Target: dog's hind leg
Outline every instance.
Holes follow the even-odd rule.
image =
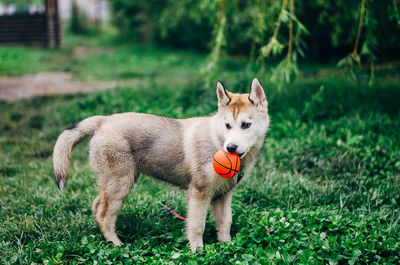
[[[218,236],[218,241],[231,241],[230,231],[232,220],[232,212],[231,208],[232,194],[232,190],[223,196],[213,201],[212,202],[212,211],[216,225]]]
[[[115,231],[115,227],[117,216],[122,206],[123,202],[128,195],[135,180],[138,174],[136,167],[136,165],[133,160],[129,155],[125,155],[121,153],[112,153],[112,160],[113,164],[101,163],[103,156],[97,157],[95,160],[96,164],[100,162],[101,166],[94,166],[98,176],[98,181],[100,192],[93,203],[93,213],[95,214],[97,223],[106,240],[113,242],[114,245],[119,245],[122,243]]]
[[[112,178],[120,178],[120,181],[113,180],[112,183],[108,182],[103,184],[99,196],[95,199],[93,208],[97,207],[94,211],[96,216],[96,220],[102,233],[107,241],[111,241],[115,245],[120,245],[122,242],[118,237],[115,231],[115,227],[117,216],[122,206],[123,202],[128,195],[133,184],[134,174],[132,175],[125,175],[121,176],[113,175]]]

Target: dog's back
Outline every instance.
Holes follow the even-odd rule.
[[[185,162],[184,139],[184,132],[187,121],[160,116],[135,113],[122,113],[109,116],[98,129],[92,139],[90,144],[91,160],[93,167],[101,171],[116,167],[116,161],[121,158],[125,158],[130,161],[134,161],[137,171],[157,178],[186,189],[191,179],[188,166]]]

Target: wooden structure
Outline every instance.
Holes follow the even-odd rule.
[[[62,33],[61,22],[58,10],[58,4],[57,0],[44,0],[45,9],[45,13],[27,14],[13,14],[0,16],[0,45],[9,45],[16,44],[55,47],[61,47],[63,42],[62,37]]]

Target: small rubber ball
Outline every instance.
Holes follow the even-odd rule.
[[[222,149],[220,149],[215,153],[213,161],[213,167],[216,173],[225,178],[231,178],[235,176],[240,170],[240,160],[238,155],[236,154],[226,152]]]

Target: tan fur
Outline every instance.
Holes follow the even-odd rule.
[[[229,241],[232,218],[231,207],[232,191],[238,182],[238,175],[229,180],[218,176],[212,168],[213,155],[219,148],[225,148],[227,141],[236,141],[241,138],[250,140],[238,141],[246,153],[241,159],[241,174],[248,173],[263,145],[269,122],[264,93],[257,79],[252,82],[253,94],[231,94],[219,82],[217,91],[219,112],[213,116],[184,119],[178,119],[138,113],[124,113],[107,116],[95,116],[82,121],[78,124],[67,129],[60,135],[54,148],[53,161],[57,184],[63,189],[67,178],[72,147],[85,137],[92,136],[90,143],[90,163],[97,176],[100,193],[93,202],[92,209],[100,229],[107,241],[112,241],[116,246],[122,243],[115,231],[116,218],[124,201],[140,173],[148,175],[178,186],[188,191],[186,233],[192,252],[203,245],[202,235],[204,231],[208,208],[211,203],[219,241]],[[240,129],[240,125],[243,120],[254,122],[251,130]],[[225,128],[225,122],[231,122],[234,128],[230,131]]]
[[[249,100],[249,94],[235,94],[228,92],[228,96],[229,96],[231,101],[230,102],[228,106],[229,110],[232,112],[234,119],[237,119],[237,117],[240,112],[244,112],[250,108],[252,104],[251,103]]]

